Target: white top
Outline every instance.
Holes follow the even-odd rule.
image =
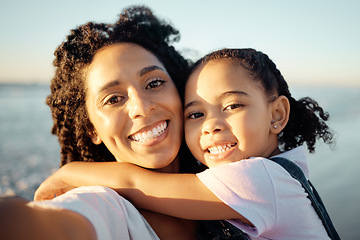
[[[100,186],[93,186],[91,187],[82,187],[74,189],[62,195],[51,200],[36,202],[31,202],[27,204],[31,206],[36,206],[44,208],[61,209],[67,209],[78,213],[86,217],[92,224],[95,228],[98,240],[110,240],[115,239],[130,240],[159,239],[153,230],[144,218],[132,204],[120,196],[113,190],[109,188]]]
[[[251,239],[284,239],[289,240],[302,239],[329,239],[325,229],[300,183],[296,180],[283,168],[278,164],[268,159],[257,157],[226,164],[210,168],[201,173],[197,174],[198,178],[221,200],[246,218],[255,226],[253,227],[249,226],[237,220],[227,220],[232,224],[248,234]],[[297,164],[303,171],[306,177],[309,178],[309,172],[306,160],[306,155],[305,148],[301,146],[287,152],[278,155],[275,157],[284,157]]]

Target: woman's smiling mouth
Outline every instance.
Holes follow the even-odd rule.
[[[147,142],[156,138],[163,134],[166,130],[168,126],[168,121],[163,121],[155,126],[151,129],[147,130],[143,130],[134,134],[130,135],[129,138],[130,139],[134,141],[142,143]]]

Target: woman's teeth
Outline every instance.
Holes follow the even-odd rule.
[[[163,122],[165,123],[160,124],[152,129],[153,130],[144,131],[130,136],[131,139],[136,141],[139,142],[145,142],[153,139],[161,135],[167,128],[167,122]]]
[[[236,145],[234,144],[226,144],[224,145],[213,147],[208,148],[208,152],[211,154],[215,154],[214,155],[222,153],[228,150],[232,147]]]

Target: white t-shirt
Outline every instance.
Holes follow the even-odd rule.
[[[246,218],[255,226],[253,227],[249,226],[237,220],[227,220],[232,224],[248,234],[251,239],[284,239],[289,240],[302,239],[329,239],[325,229],[300,183],[296,180],[283,168],[278,164],[268,159],[258,157],[239,161],[222,165],[208,169],[201,173],[197,174],[198,178],[221,200]],[[302,146],[276,156],[283,157],[295,162],[303,171],[307,179],[309,176],[309,172],[306,160],[306,151]]]
[[[148,223],[135,207],[125,199],[120,196],[113,190],[109,188],[100,186],[94,186],[90,187],[82,187],[74,189],[62,195],[51,200],[32,202],[28,203],[28,205],[54,209],[65,209],[74,211],[86,217],[92,224],[95,228],[98,240],[114,240],[112,239],[130,240],[159,239]]]

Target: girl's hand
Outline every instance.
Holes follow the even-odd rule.
[[[61,170],[59,170],[45,180],[39,187],[36,191],[34,196],[34,200],[37,201],[47,200],[55,198],[55,197],[63,194],[72,189],[76,187],[69,184],[62,180],[59,176],[59,171]]]

